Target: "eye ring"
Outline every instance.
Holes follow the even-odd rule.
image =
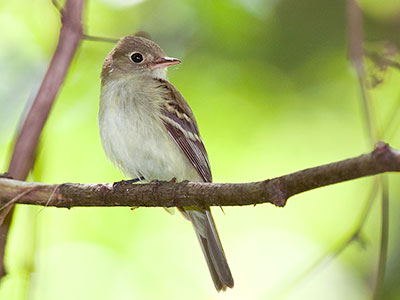
[[[133,52],[130,56],[131,61],[135,63],[141,63],[143,61],[143,57],[141,53],[135,52],[134,54]]]

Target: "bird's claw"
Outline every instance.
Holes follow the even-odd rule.
[[[176,183],[177,180],[176,177],[173,177],[170,181],[160,180],[156,180],[156,179],[151,181],[150,184],[160,185],[163,184],[172,183]]]
[[[0,174],[0,178],[13,179],[15,179],[7,172]]]
[[[143,178],[145,177],[138,177],[140,178],[136,178],[128,180],[124,180],[116,182],[113,183],[113,188],[116,189],[120,188],[122,185],[126,185],[131,184],[138,182],[145,179]]]

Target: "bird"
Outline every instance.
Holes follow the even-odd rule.
[[[126,175],[136,181],[169,181],[173,178],[177,181],[212,182],[212,176],[208,157],[194,114],[185,99],[175,86],[167,80],[167,67],[181,63],[179,59],[168,57],[156,43],[149,39],[137,36],[122,37],[105,59],[101,73],[101,87],[98,120],[99,131],[102,145],[108,159]],[[214,221],[209,207],[179,207],[180,212],[192,223],[205,258],[217,292],[234,287],[234,282]]]

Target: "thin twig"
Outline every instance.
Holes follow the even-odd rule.
[[[119,39],[103,37],[96,36],[92,36],[87,34],[83,34],[82,39],[90,41],[96,41],[112,43],[114,44],[118,42],[119,40]]]
[[[2,211],[8,207],[16,203],[24,196],[31,192],[40,188],[39,186],[35,186],[21,193],[16,196],[0,207],[0,211]],[[2,217],[1,215],[0,219]]]
[[[50,195],[47,202],[46,201],[45,207],[47,207],[51,201],[54,195],[61,185],[57,184],[59,185],[56,185],[54,189]]]
[[[375,117],[373,114],[372,103],[371,99],[366,86],[366,80],[364,74],[365,73],[358,72],[357,75],[358,75],[359,85],[361,93],[362,106],[365,119],[365,125],[367,129],[368,139],[369,137],[369,142],[372,146],[377,140],[379,135],[376,124]]]
[[[348,40],[349,57],[352,64],[356,71],[359,83],[361,93],[362,105],[366,122],[365,122],[369,139],[371,144],[375,143],[377,139],[377,135],[374,116],[372,115],[371,102],[369,98],[365,76],[365,69],[363,59],[363,40],[364,36],[363,29],[363,21],[362,12],[356,0],[347,0]]]
[[[382,222],[381,227],[381,236],[379,258],[378,267],[378,271],[376,277],[376,285],[374,289],[373,299],[376,300],[380,299],[380,296],[382,292],[386,267],[387,259],[388,245],[389,223],[389,200],[388,183],[387,176],[383,175],[380,176],[382,188],[382,199],[381,218]]]
[[[379,185],[378,178],[376,178],[367,197],[363,210],[353,228],[346,236],[347,236],[344,240],[337,243],[337,245],[322,255],[309,266],[306,270],[302,271],[300,275],[292,276],[296,278],[290,280],[286,280],[283,287],[279,287],[275,288],[275,294],[273,291],[272,295],[274,295],[273,299],[279,299],[286,295],[298,285],[306,279],[309,278],[312,273],[316,273],[318,269],[320,269],[328,264],[341,254],[347,247],[351,244],[356,241],[363,242],[360,238],[363,227],[369,215],[369,213],[378,193]]]
[[[387,119],[382,131],[382,138],[388,139],[388,140],[392,139],[394,134],[398,132],[398,129],[400,125],[399,110],[400,112],[400,97],[398,97],[397,101],[392,105],[390,111],[390,115]],[[397,123],[396,122],[396,118],[397,120],[398,118]]]
[[[396,61],[390,59],[381,55],[376,52],[366,50],[365,52],[364,52],[367,57],[376,64],[379,65],[389,66],[400,70],[400,63]]]
[[[53,198],[56,192],[59,188],[62,185],[58,184],[54,187],[54,188],[49,197],[46,203],[40,210],[38,213],[38,214],[42,212],[49,204]]]
[[[51,0],[54,7],[58,10],[61,15],[63,15],[64,11],[64,8],[59,4],[57,0]]]
[[[358,6],[353,0],[349,0],[347,3],[349,27],[349,51],[351,60],[356,70],[360,86],[364,113],[366,121],[366,126],[368,130],[368,135],[371,142],[375,142],[378,136],[374,119],[370,105],[370,101],[366,87],[364,72],[364,67],[362,57],[362,44],[363,36],[361,11],[360,11]],[[325,265],[343,252],[353,241],[360,240],[360,235],[364,225],[371,210],[372,205],[376,197],[379,185],[378,180],[375,180],[373,186],[369,195],[362,213],[359,218],[358,223],[346,239],[334,248],[314,262],[312,266],[295,279],[290,285],[290,287],[285,289],[285,294],[304,279],[309,277],[309,274],[313,272],[325,262]],[[388,122],[385,127],[389,126],[392,122]],[[386,191],[383,187],[383,193]]]
[[[351,57],[352,61],[357,73],[361,92],[361,97],[365,119],[365,123],[368,130],[368,134],[371,144],[374,144],[380,136],[377,128],[375,116],[373,115],[372,102],[368,92],[364,66],[363,63],[363,23],[362,12],[356,0],[347,0],[348,7],[349,42]],[[381,236],[378,269],[377,271],[376,282],[373,293],[373,298],[374,300],[378,299],[383,283],[385,273],[387,256],[388,244],[388,184],[386,179],[381,176],[382,199]]]

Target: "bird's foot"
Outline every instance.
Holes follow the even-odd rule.
[[[126,185],[135,183],[145,179],[144,177],[138,177],[140,178],[136,178],[128,180],[124,180],[116,182],[113,183],[113,188],[116,189],[120,188],[122,185]]]
[[[0,178],[13,179],[15,179],[7,172],[0,174]]]
[[[152,184],[159,185],[163,184],[172,183],[176,183],[176,177],[173,177],[170,181],[158,180],[153,180],[149,183]]]

